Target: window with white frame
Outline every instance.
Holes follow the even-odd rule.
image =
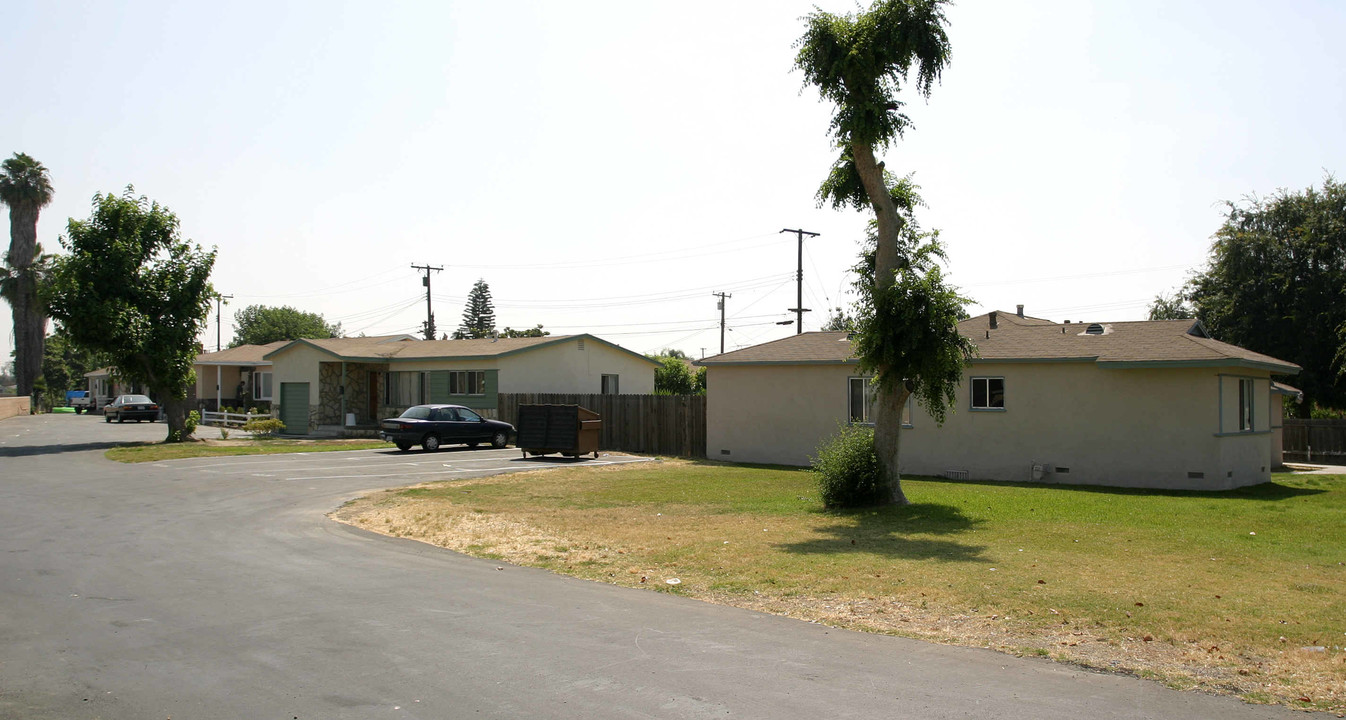
[[[971,382],[971,410],[1005,410],[1005,382],[1003,377],[972,377]]]
[[[873,424],[875,416],[875,391],[871,378],[859,377],[848,378],[848,415],[850,424]],[[902,411],[901,424],[903,428],[913,428],[912,415],[914,407],[914,396],[909,395]]]
[[[485,395],[485,373],[481,371],[451,371],[449,375],[449,395]]]
[[[603,374],[601,377],[601,394],[608,395],[615,395],[619,394],[619,376],[615,374]]]
[[[252,381],[253,399],[261,401],[271,401],[273,387],[272,382],[273,372],[254,372]]]
[[[1253,412],[1254,405],[1253,398],[1254,380],[1250,378],[1240,378],[1239,383],[1238,412],[1240,432],[1254,431]]]

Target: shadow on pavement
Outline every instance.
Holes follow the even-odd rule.
[[[105,450],[120,447],[132,447],[150,443],[105,441],[74,444],[67,444],[11,447],[0,448],[0,458],[11,457],[37,456],[96,450]]]

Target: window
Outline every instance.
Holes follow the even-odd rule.
[[[272,400],[272,378],[273,374],[270,372],[253,372],[253,400],[268,401]]]
[[[481,416],[471,410],[464,408],[457,409],[460,421],[469,422],[479,422],[482,420]]]
[[[619,394],[619,376],[615,374],[603,374],[601,377],[601,394],[608,395],[615,395]]]
[[[1004,410],[1004,377],[972,377],[972,394],[971,409],[976,410]]]
[[[454,395],[485,395],[485,373],[481,371],[454,371],[449,373],[449,394]]]
[[[851,424],[873,424],[875,416],[875,393],[872,388],[871,378],[853,377],[848,379],[848,416]],[[902,411],[901,424],[903,428],[912,428],[912,413],[914,405],[914,397],[909,395]]]
[[[1249,378],[1239,379],[1239,394],[1238,403],[1239,431],[1254,431],[1253,416],[1253,379]]]
[[[399,371],[385,373],[385,402],[392,407],[419,405],[426,402],[426,383],[425,374],[420,372],[412,372]]]

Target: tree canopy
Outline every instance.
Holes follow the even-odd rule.
[[[945,29],[944,0],[880,0],[861,13],[838,15],[817,10],[806,17],[806,32],[796,43],[795,68],[804,74],[805,82],[835,107],[829,131],[841,153],[817,192],[818,203],[875,212],[871,249],[860,269],[864,274],[856,288],[861,292],[855,349],[862,366],[876,374],[875,450],[893,502],[906,503],[900,484],[898,455],[901,411],[912,391],[935,417],[942,419],[972,348],[955,330],[963,300],[945,285],[936,260],[942,256],[935,234],[923,234],[914,224],[914,209],[920,202],[909,179],[896,179],[875,156],[876,149],[885,149],[911,125],[899,96],[911,77],[915,92],[927,98],[952,54]]]
[[[1170,295],[1158,294],[1148,307],[1148,321],[1190,319],[1195,317],[1195,312],[1186,302],[1185,296],[1181,293],[1175,293]]]
[[[691,395],[704,394],[704,382],[699,383],[698,375],[694,373],[685,355],[660,354],[648,357],[660,364],[655,370],[655,395]]]
[[[544,337],[550,335],[549,331],[544,330],[542,325],[538,324],[536,327],[521,330],[517,330],[507,327],[500,331],[499,337],[504,338]]]
[[[128,188],[122,195],[95,194],[91,216],[86,220],[70,219],[62,244],[68,254],[55,259],[49,291],[51,315],[60,322],[72,342],[104,355],[114,365],[119,377],[148,386],[151,395],[164,406],[170,443],[186,439],[186,395],[195,378],[193,368],[200,333],[204,330],[214,292],[209,280],[216,254],[180,237],[178,217],[168,209]]]
[[[1297,407],[1306,416],[1314,405],[1346,410],[1346,186],[1328,175],[1320,189],[1312,187],[1297,192],[1281,190],[1269,197],[1227,203],[1225,220],[1215,234],[1207,267],[1190,281],[1185,291],[1201,323],[1218,339],[1299,364],[1304,370],[1290,382],[1304,391],[1306,401]]]
[[[47,167],[24,152],[16,154],[0,163],[0,201],[9,207],[11,245],[5,254],[2,285],[4,299],[11,305],[14,333],[18,395],[32,394],[34,383],[41,373],[46,321],[46,313],[39,297],[42,272],[45,268],[37,238],[37,225],[41,210],[51,202],[54,193]]]
[[[459,328],[454,332],[453,339],[468,339],[490,337],[495,330],[495,316],[489,286],[483,279],[479,279],[469,293]]]
[[[229,346],[234,347],[247,344],[261,345],[282,340],[294,340],[304,338],[331,338],[343,336],[341,323],[328,324],[321,314],[301,311],[289,306],[276,307],[260,305],[251,305],[236,312],[234,337]]]

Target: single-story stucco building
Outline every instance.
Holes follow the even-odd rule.
[[[244,408],[253,407],[267,408],[273,399],[274,385],[270,361],[265,359],[266,354],[289,343],[283,340],[261,345],[240,345],[212,353],[202,353],[195,358],[194,369],[197,377],[194,396],[203,409],[215,411],[224,406]]]
[[[467,406],[493,417],[500,393],[653,394],[655,361],[589,334],[575,335],[515,338],[452,340],[419,340],[406,335],[354,338],[312,339],[289,341],[263,355],[262,359],[270,363],[278,417],[286,424],[287,432],[301,434],[316,426],[371,425],[417,404],[443,402]]]
[[[992,312],[960,322],[957,329],[977,345],[979,355],[965,372],[954,407],[941,427],[915,403],[908,404],[901,434],[900,460],[902,473],[982,480],[1028,481],[1115,486],[1220,490],[1269,481],[1271,467],[1281,464],[1272,447],[1281,418],[1283,390],[1273,391],[1272,375],[1298,374],[1299,366],[1212,339],[1196,320],[1095,323],[1060,323],[1024,316],[1020,313]],[[817,446],[843,423],[872,423],[868,379],[860,374],[846,333],[815,331],[703,359],[698,364],[707,367],[707,453],[710,458],[742,462],[806,465]]]

